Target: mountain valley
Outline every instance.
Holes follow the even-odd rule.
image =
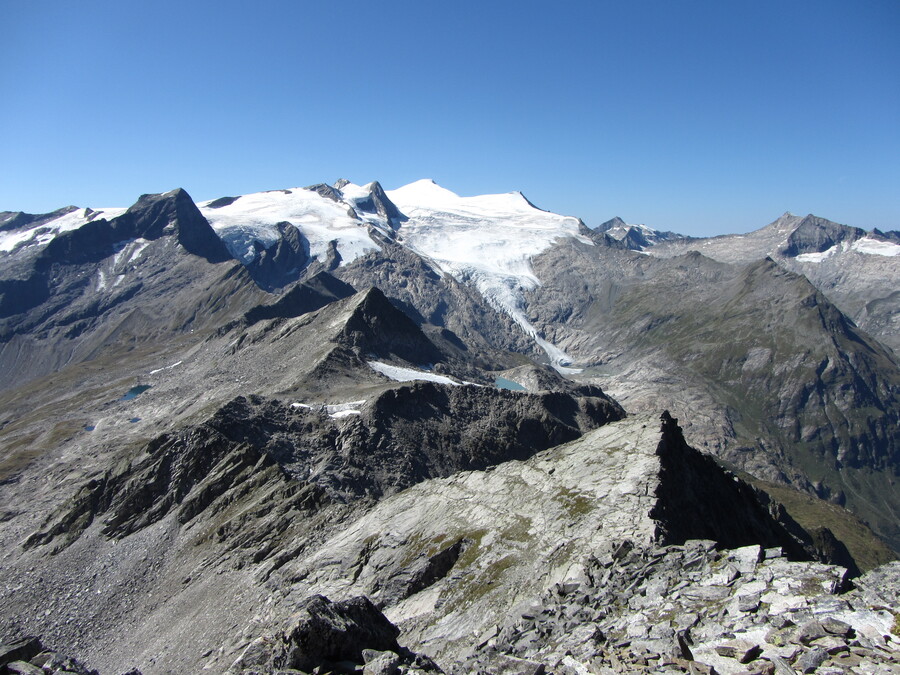
[[[591,230],[581,220],[540,210],[519,193],[462,198],[426,179],[394,190],[342,181],[195,203],[185,190],[142,196],[128,209],[67,208],[46,215],[0,212],[0,642],[0,671],[59,672],[48,649],[76,658],[67,672],[139,673],[212,672],[693,673],[900,672],[900,561],[900,360],[900,236],[787,214],[752,234],[695,239],[614,220]]]

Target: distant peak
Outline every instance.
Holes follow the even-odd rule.
[[[331,186],[335,189],[340,190],[346,186],[351,184],[351,181],[344,178],[340,178]]]
[[[615,217],[598,225],[595,229],[600,232],[605,232],[612,229],[619,227],[624,228],[629,226],[620,216],[615,216]]]
[[[530,200],[520,191],[514,191],[509,194],[516,195],[524,201],[529,206],[537,210],[547,212],[546,210],[541,208],[537,206]]]
[[[436,181],[430,178],[423,178],[408,184],[399,189],[407,188],[432,189],[445,190],[445,188],[441,187]]]
[[[433,179],[425,178],[413,182],[388,192],[388,198],[402,207],[401,203],[432,204],[460,199],[459,195],[438,185]]]

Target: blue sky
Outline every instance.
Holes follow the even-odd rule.
[[[696,235],[755,230],[790,209],[866,228],[900,229],[900,3],[893,0],[589,2],[285,2],[130,2],[6,0],[0,2],[0,87],[5,99],[0,108],[0,210],[43,212],[69,204],[98,207],[131,205],[141,193],[184,187],[197,200],[347,178],[359,184],[378,179],[388,190],[426,176],[462,195],[520,190],[541,208],[581,217],[591,226],[613,217]]]

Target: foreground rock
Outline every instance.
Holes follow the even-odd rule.
[[[97,670],[90,669],[76,659],[50,649],[46,648],[38,637],[26,636],[15,640],[0,642],[0,674],[31,675],[99,675]],[[124,675],[143,675],[137,668],[126,671],[120,671]]]
[[[289,619],[286,628],[274,638],[264,637],[252,642],[230,668],[228,672],[252,675],[287,670],[310,672],[353,672],[364,667],[367,674],[382,673],[442,672],[430,660],[401,648],[396,639],[400,631],[366,598],[361,596],[335,603],[317,594],[306,601],[300,611]]]

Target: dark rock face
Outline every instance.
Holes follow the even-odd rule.
[[[241,197],[232,197],[226,196],[214,200],[207,204],[207,208],[214,208],[212,209],[222,208],[230,205],[237,201]]]
[[[31,636],[27,636],[15,640],[9,641],[4,640],[0,645],[0,667],[6,667],[10,662],[28,660],[33,658],[43,649],[40,641],[37,637]]]
[[[333,187],[323,183],[319,183],[306,187],[307,190],[310,190],[315,192],[322,196],[335,202],[341,202],[341,197],[336,188],[343,187],[341,186],[337,186]]]
[[[462,554],[474,542],[463,537],[453,544],[430,556],[423,556],[414,561],[410,566],[402,570],[396,575],[391,577],[380,594],[379,606],[390,606],[432,585],[437,581],[445,577],[452,569]]]
[[[182,189],[177,189],[169,193],[143,196],[122,215],[109,221],[102,219],[94,220],[77,229],[62,233],[49,242],[40,256],[39,265],[43,269],[55,264],[73,265],[99,261],[113,254],[115,243],[140,238],[152,241],[168,234],[174,234],[181,245],[187,252],[203,258],[212,263],[224,262],[232,257],[187,193]]]
[[[891,231],[883,232],[876,228],[872,231],[875,236],[884,240],[893,242],[900,243],[900,231],[893,230]]]
[[[258,242],[253,242],[257,252],[253,261],[246,266],[251,276],[262,289],[272,291],[282,288],[297,280],[310,263],[309,243],[294,225],[288,222],[282,222],[277,224],[280,235],[278,242],[267,250]]]
[[[49,299],[50,291],[45,279],[39,274],[34,274],[25,279],[0,279],[0,318],[7,317],[23,313]]]
[[[803,219],[799,225],[790,235],[781,253],[786,256],[795,257],[801,254],[822,252],[843,241],[854,241],[864,236],[866,232],[862,229],[838,224],[810,214]]]
[[[278,667],[291,667],[309,671],[325,662],[349,661],[361,664],[363,660],[363,649],[398,652],[400,648],[397,639],[399,631],[366,597],[358,597],[335,603],[322,596],[312,596],[296,618],[296,622],[285,635],[285,642],[289,647],[283,664],[277,656],[273,659]]]
[[[267,305],[259,305],[249,310],[245,315],[246,321],[251,325],[259,321],[280,318],[291,318],[317,310],[332,302],[349,297],[356,292],[350,285],[343,282],[326,272],[321,272],[297,284],[277,299],[274,303]]]
[[[371,184],[369,190],[369,194],[366,198],[354,200],[354,206],[357,211],[361,211],[367,213],[376,214],[386,219],[391,226],[395,228],[399,227],[407,218],[388,197],[380,184],[376,181]]]
[[[121,538],[158,521],[175,509],[179,523],[186,523],[205,510],[211,517],[242,496],[261,506],[260,515],[280,519],[291,513],[315,510],[326,501],[322,491],[313,486],[289,482],[285,473],[275,462],[272,456],[246,444],[235,443],[209,424],[199,428],[157,438],[147,446],[147,458],[117,467],[100,478],[86,483],[62,510],[49,520],[46,527],[26,540],[24,546],[28,548],[55,541],[54,553],[73,542],[100,514],[109,513],[101,529],[106,536]],[[258,543],[270,534],[270,530],[241,529],[239,520],[222,523],[217,531],[220,540],[236,534],[235,547]],[[258,503],[260,497],[266,506]]]
[[[400,631],[364,595],[334,603],[322,595],[314,595],[306,600],[300,610],[290,619],[288,627],[277,635],[259,638],[250,644],[228,671],[241,674],[282,672],[289,668],[291,672],[356,672],[365,663],[365,673],[373,672],[375,661],[389,661],[388,669],[380,672],[399,672],[398,665],[403,664],[414,667],[416,672],[442,672],[432,661],[399,646],[397,641]]]
[[[807,559],[806,552],[761,505],[752,487],[721,469],[710,456],[704,455],[689,447],[685,441],[677,420],[666,411],[662,417],[662,438],[657,450],[662,466],[662,478],[656,494],[658,501],[650,516],[659,523],[660,541],[666,544],[679,544],[691,539],[706,539],[715,541],[728,549],[753,544],[759,544],[765,547],[780,546],[796,559]]]
[[[430,364],[441,360],[441,354],[434,345],[411,319],[402,312],[395,308],[378,288],[373,287],[366,293],[364,298],[347,322],[339,340],[341,344],[361,354],[371,353],[383,356],[396,356],[416,364]]]

